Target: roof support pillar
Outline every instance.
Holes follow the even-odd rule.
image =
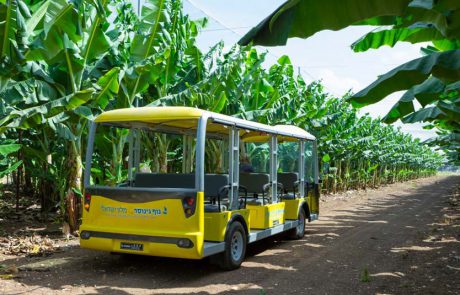
[[[270,176],[271,192],[272,203],[276,203],[278,200],[278,184],[277,180],[278,158],[278,145],[277,136],[275,135],[270,135]]]

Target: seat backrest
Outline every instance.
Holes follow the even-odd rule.
[[[294,183],[299,180],[299,176],[298,173],[294,172],[285,172],[281,173],[278,173],[277,177],[278,181],[278,182],[282,184],[285,191],[292,192],[295,190]]]
[[[268,183],[269,183],[270,179],[269,174],[263,173],[240,173],[239,180],[240,185],[241,185],[247,188],[248,193],[252,193],[261,194],[263,193],[263,186]]]
[[[166,173],[162,174],[152,173],[136,173],[135,178],[135,187],[147,187],[152,188],[156,187],[167,188],[195,188],[195,173],[188,174],[178,173]]]
[[[229,183],[229,178],[228,174],[205,174],[205,187],[204,191],[205,195],[205,198],[212,197],[217,197],[219,190],[224,186],[228,185]]]

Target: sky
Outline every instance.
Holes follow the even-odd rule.
[[[321,80],[327,92],[340,97],[349,90],[357,92],[373,82],[380,75],[385,73],[403,63],[421,57],[420,46],[407,43],[398,43],[393,49],[387,46],[361,53],[354,53],[349,46],[355,41],[376,27],[350,27],[339,31],[322,31],[307,39],[291,38],[286,46],[270,47],[257,47],[261,51],[268,51],[265,66],[270,66],[281,56],[285,54],[289,56],[293,64],[307,81]],[[198,46],[204,52],[222,39],[228,48],[236,43],[245,33],[262,20],[284,2],[284,0],[219,0],[184,0],[184,11],[193,19],[208,17],[208,26],[202,30],[197,40]],[[361,114],[368,113],[374,118],[383,117],[400,97],[403,91],[390,96],[379,103],[360,109]],[[422,124],[403,124],[397,121],[396,126],[401,126],[402,130],[424,140],[435,135],[433,131],[422,129]]]

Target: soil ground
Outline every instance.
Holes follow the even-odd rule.
[[[307,224],[306,236],[302,240],[292,241],[279,236],[264,240],[250,246],[245,261],[240,269],[229,272],[223,271],[206,260],[197,261],[134,256],[119,256],[106,253],[80,249],[76,239],[68,241],[61,239],[55,242],[61,246],[58,251],[50,253],[43,257],[30,257],[23,255],[0,255],[0,262],[13,276],[9,279],[0,279],[0,294],[178,294],[185,293],[216,294],[221,293],[266,294],[383,294],[460,294],[460,176],[438,176],[384,187],[379,189],[322,197],[320,220]],[[20,229],[21,225],[3,220],[4,230]]]

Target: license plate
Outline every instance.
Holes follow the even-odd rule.
[[[135,243],[123,243],[123,241],[120,245],[120,249],[127,250],[143,251],[143,244]]]

